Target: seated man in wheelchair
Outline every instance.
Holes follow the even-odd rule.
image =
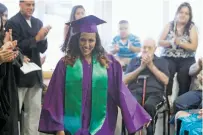
[[[129,86],[128,87],[131,91],[134,96],[140,104],[142,104],[146,111],[150,114],[153,119],[155,115],[157,110],[157,106],[164,101],[164,93],[165,87],[168,83],[169,79],[169,76],[168,63],[162,58],[155,56],[156,44],[154,40],[152,39],[146,39],[146,41],[145,39],[141,48],[141,56],[139,57],[133,58],[129,64],[126,71],[126,75],[124,77],[124,83]],[[153,123],[151,123],[147,129],[147,135],[153,135]]]

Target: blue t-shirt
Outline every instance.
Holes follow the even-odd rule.
[[[112,46],[113,44],[113,46],[117,44],[117,46],[118,44],[120,49],[117,54],[119,57],[129,58],[133,58],[137,56],[137,53],[135,53],[130,50],[129,51],[128,45],[129,43],[134,46],[137,47],[141,47],[140,41],[139,38],[131,34],[128,36],[128,41],[124,44],[122,43],[121,38],[119,35],[113,38]]]

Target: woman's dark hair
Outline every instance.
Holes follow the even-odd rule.
[[[76,59],[80,58],[84,57],[83,56],[79,47],[80,45],[79,46],[80,37],[81,33],[78,33],[74,35],[71,38],[69,43],[68,44],[68,51],[67,49],[65,60],[67,65],[69,65],[73,66],[76,60]],[[96,43],[95,48],[94,48],[92,53],[94,53],[91,55],[96,55],[97,59],[100,63],[103,66],[108,67],[109,62],[110,62],[107,56],[107,54],[105,50],[101,44],[101,41],[98,33],[96,33]],[[63,43],[66,44],[68,43]]]
[[[75,21],[76,20],[75,16],[77,9],[79,9],[80,8],[85,10],[83,6],[81,5],[77,5],[73,7],[71,13],[70,17],[69,22]]]
[[[4,39],[4,31],[3,26],[4,28],[3,24],[3,20],[2,17],[4,12],[8,11],[7,7],[3,4],[1,2],[0,4],[0,39],[1,41],[3,37]]]
[[[192,21],[193,17],[191,5],[189,3],[185,2],[181,4],[178,8],[176,12],[176,16],[177,16],[177,15],[183,7],[187,7],[189,11],[189,19],[186,25],[185,26],[184,33],[186,33],[188,35],[191,33],[189,32],[192,24],[194,25],[194,22]],[[174,27],[174,23],[175,23],[176,18],[175,16],[175,18],[172,24],[172,29]]]
[[[75,16],[77,9],[79,9],[80,8],[85,10],[83,6],[81,5],[77,5],[73,7],[71,13],[69,20],[69,22],[71,22],[76,20]],[[66,37],[65,42],[67,41],[68,42],[69,41],[71,36],[75,33],[75,30],[71,27],[69,27]],[[61,50],[63,52],[65,52],[67,48],[67,44],[63,44]]]
[[[0,3],[0,15],[1,17],[3,13],[9,10],[7,8],[4,4]]]

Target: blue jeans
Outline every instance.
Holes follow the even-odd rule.
[[[176,99],[174,105],[175,103],[176,112],[181,110],[185,110],[194,109],[201,108],[202,104],[201,106],[202,102],[202,90],[192,90],[194,91],[190,91],[180,96]]]

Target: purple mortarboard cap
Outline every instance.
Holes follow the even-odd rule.
[[[93,15],[89,15],[89,16],[84,17],[78,20],[67,23],[65,23],[71,27],[73,27],[76,31],[77,32],[82,32],[93,33],[98,32],[97,25],[99,25],[107,22]]]

